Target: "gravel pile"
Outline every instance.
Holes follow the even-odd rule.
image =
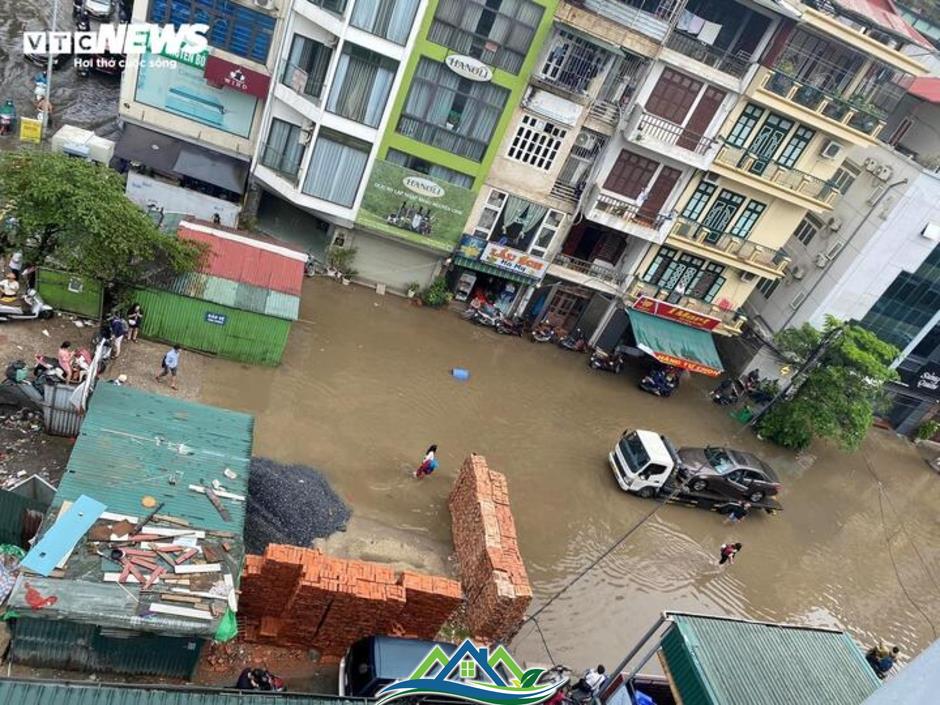
[[[321,473],[311,467],[300,465],[283,465],[264,458],[253,458],[251,462],[245,531],[244,535],[247,553],[261,554],[268,544],[273,543],[307,547],[317,538],[324,538],[344,528],[351,514],[350,510],[330,486]]]

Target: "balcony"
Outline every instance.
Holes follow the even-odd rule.
[[[671,33],[665,43],[666,47],[716,70],[741,80],[746,74],[752,63],[750,58],[731,51],[724,51],[704,43],[693,37],[676,30]]]
[[[670,23],[680,3],[669,0],[663,0],[650,9],[649,6],[654,4],[638,0],[577,0],[569,3],[587,10],[630,30],[644,35],[660,43],[669,30]]]
[[[668,238],[677,240],[680,246],[724,264],[767,278],[771,278],[783,276],[785,269],[791,260],[785,250],[772,248],[728,233],[714,231],[697,222],[682,218],[678,218],[669,233]]]
[[[653,213],[643,210],[641,206],[614,194],[603,191],[596,184],[583,204],[584,215],[588,220],[648,241],[661,243],[665,237],[663,226],[670,216],[666,213]]]
[[[619,294],[627,277],[616,267],[598,260],[591,262],[559,253],[552,260],[548,270],[549,274],[586,287],[612,294]]]
[[[828,133],[860,145],[873,143],[884,126],[884,114],[874,106],[847,99],[798,80],[780,70],[767,69],[765,73],[756,83],[757,87],[756,96],[772,107],[780,108],[775,97],[787,102],[801,120]]]
[[[743,312],[731,302],[723,299],[721,304],[714,304],[686,295],[679,295],[674,292],[637,279],[631,287],[627,297],[631,303],[644,296],[669,302],[677,306],[717,319],[722,322],[714,331],[728,335],[735,335],[740,333],[747,319]]]
[[[588,111],[588,118],[597,122],[609,129],[614,127],[619,123],[621,116],[621,111],[618,104],[610,101],[602,100],[597,100],[592,103]]]
[[[624,124],[624,135],[629,140],[643,145],[647,148],[658,152],[676,161],[702,170],[707,169],[717,151],[718,143],[715,139],[698,134],[668,120],[648,112],[640,105],[635,105]]]
[[[784,167],[772,161],[763,160],[758,155],[743,148],[735,147],[726,143],[720,148],[713,162],[713,170],[723,175],[757,189],[818,213],[830,210],[839,193],[829,182],[813,175],[796,169]]]

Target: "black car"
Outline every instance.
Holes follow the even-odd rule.
[[[685,448],[678,451],[680,461],[679,478],[694,492],[712,492],[757,503],[762,501],[765,497],[777,495],[781,488],[777,475],[773,469],[756,456],[750,453],[721,447],[707,447],[703,448]]]

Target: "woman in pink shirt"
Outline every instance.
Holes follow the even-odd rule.
[[[73,365],[74,353],[71,349],[71,345],[70,341],[64,341],[60,346],[57,355],[58,363],[65,375],[65,381],[70,382],[73,375]]]

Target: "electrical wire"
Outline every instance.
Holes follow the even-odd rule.
[[[537,619],[533,617],[531,621],[534,625],[551,664],[555,664],[557,663],[554,658],[545,636]]]

